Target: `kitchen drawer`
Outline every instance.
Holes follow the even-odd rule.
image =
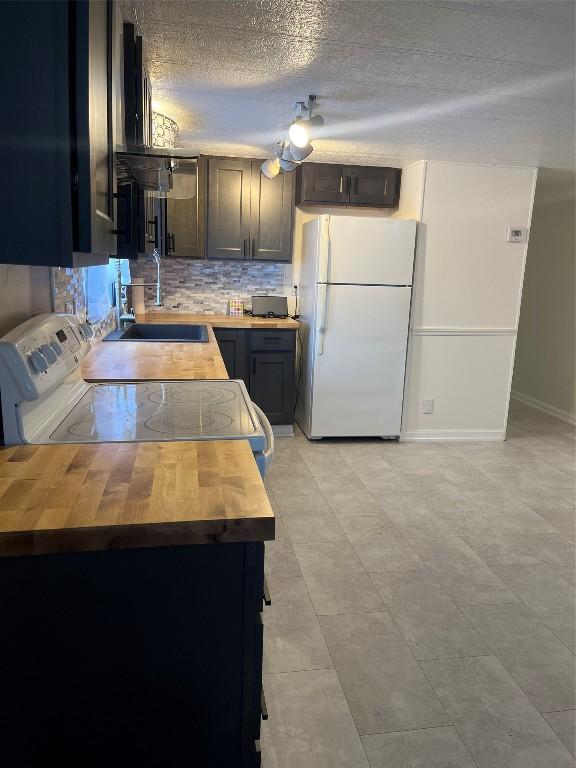
[[[295,331],[289,330],[252,330],[250,337],[250,349],[253,351],[293,351],[295,343]]]

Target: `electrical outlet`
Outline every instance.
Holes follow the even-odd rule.
[[[511,226],[507,228],[507,236],[506,238],[507,242],[517,243],[521,243],[526,242],[528,233],[527,228],[523,227],[513,227]]]
[[[433,414],[435,401],[434,399],[424,399],[423,402],[423,413],[428,415]]]

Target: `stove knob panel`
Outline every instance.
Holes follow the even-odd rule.
[[[44,344],[39,347],[39,351],[46,360],[49,365],[54,364],[57,360],[57,355],[56,353],[49,344]]]
[[[51,342],[50,346],[56,355],[58,357],[62,356],[63,352],[61,345],[57,342]]]
[[[38,374],[47,371],[49,366],[47,361],[45,357],[38,350],[34,350],[29,354],[27,358],[28,364],[32,372]]]

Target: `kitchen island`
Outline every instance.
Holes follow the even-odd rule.
[[[0,589],[1,632],[0,765],[40,767],[50,764],[93,766],[196,766],[200,768],[254,768],[260,764],[258,745],[261,712],[262,628],[264,541],[274,538],[274,516],[248,442],[242,440],[12,446],[0,449]],[[149,354],[167,378],[177,369],[181,378],[203,378],[202,358],[211,377],[228,378],[216,344],[97,343],[85,361],[84,371],[104,381],[140,376]],[[102,366],[113,365],[111,375]]]

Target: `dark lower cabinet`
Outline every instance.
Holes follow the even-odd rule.
[[[301,205],[339,205],[380,208],[396,207],[399,201],[401,169],[370,166],[346,166],[318,163],[304,163],[297,169],[296,194],[296,204]]]
[[[227,328],[214,330],[215,334],[229,377],[244,380],[252,400],[261,407],[272,424],[292,424],[294,419],[293,413],[295,392],[295,364],[296,330],[239,329]]]
[[[267,416],[271,424],[280,424],[293,423],[294,371],[294,355],[289,352],[252,352],[250,356],[250,383],[249,390],[251,399],[259,405]]]
[[[2,2],[2,22],[6,30],[0,55],[3,102],[10,105],[10,119],[4,119],[0,128],[0,149],[3,186],[9,193],[4,195],[2,207],[5,222],[0,253],[0,261],[6,263],[73,267],[107,262],[109,255],[116,255],[114,138],[115,134],[116,74],[119,63],[114,44],[116,9],[112,0],[44,0],[40,2]]]
[[[0,559],[0,611],[3,619],[0,637],[0,720],[1,724],[0,763],[4,768],[43,768],[48,765],[123,768],[134,766],[141,768],[257,768],[260,764],[259,748],[262,680],[262,616],[264,543],[256,542],[149,548]]]
[[[214,331],[223,360],[230,379],[241,379],[248,384],[249,380],[247,334],[247,330],[237,329],[215,329]]]

